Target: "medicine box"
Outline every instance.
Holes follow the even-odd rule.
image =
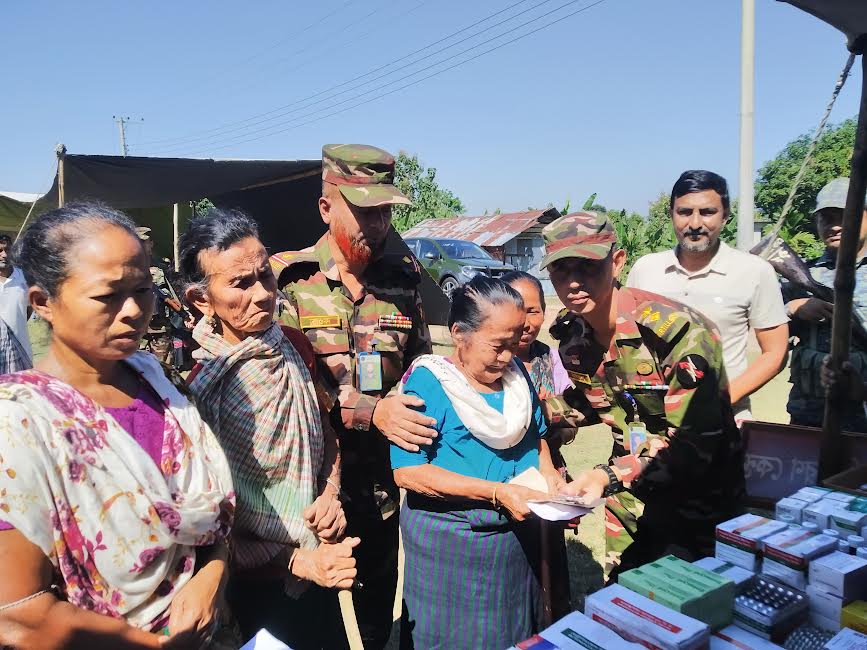
[[[710,650],[782,650],[782,647],[766,639],[762,638],[734,625],[732,625],[712,633],[710,641]]]
[[[830,514],[829,519],[829,527],[839,532],[844,538],[849,535],[855,535],[859,534],[863,526],[867,525],[867,513],[849,509],[849,507],[843,506],[833,510]]]
[[[643,646],[626,640],[605,626],[594,621],[580,612],[572,612],[533,637],[519,643],[515,646],[516,650],[579,650],[601,648],[608,650],[642,650]]]
[[[794,497],[788,497],[782,499],[776,503],[775,510],[775,515],[777,519],[781,519],[786,516],[790,516],[795,523],[800,523],[802,519],[802,512],[810,503]]]
[[[802,590],[806,584],[807,570],[811,559],[833,552],[837,547],[837,540],[831,536],[813,533],[800,528],[791,528],[764,539],[764,561],[762,567],[762,572],[777,578],[790,585]]]
[[[815,523],[821,531],[829,527],[829,519],[832,512],[840,508],[840,502],[827,500],[823,500],[811,504],[803,509],[801,523],[810,522]]]
[[[841,598],[847,602],[860,599],[867,599],[867,560],[838,551],[815,559],[809,565],[809,583],[827,592]]]
[[[827,494],[824,498],[830,500],[839,501],[848,504],[855,500],[857,498],[855,495],[837,491],[832,491]]]
[[[739,593],[748,586],[755,577],[755,573],[736,565],[714,557],[699,559],[693,563],[694,565],[717,574],[734,582],[736,592]]]
[[[841,626],[840,623],[844,603],[843,599],[835,595],[829,593],[817,586],[810,584],[806,590],[810,614],[810,621],[819,628],[834,632],[838,632]]]
[[[823,650],[867,650],[867,635],[861,633],[852,629],[844,628],[823,646]]]
[[[841,625],[863,633],[867,634],[867,601],[859,600],[844,606],[841,616]]]
[[[834,490],[813,486],[811,487],[801,487],[795,494],[791,495],[797,498],[813,502],[818,501],[824,498]]]
[[[665,650],[690,650],[708,647],[710,631],[709,627],[701,622],[674,611],[617,584],[616,583],[587,596],[585,603],[585,614],[594,621],[608,627],[627,640],[639,640],[648,648],[650,644]]]
[[[758,569],[758,564],[762,549],[762,540],[788,527],[785,523],[751,514],[746,514],[720,524],[716,528],[716,549],[715,556],[719,559],[732,563],[755,573]]]

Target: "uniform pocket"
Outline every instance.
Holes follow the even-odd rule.
[[[313,346],[314,350],[317,355],[324,355],[342,353],[346,353],[350,351],[349,337],[347,332],[340,328],[315,328],[309,329],[304,332]]]
[[[408,339],[408,332],[399,330],[375,330],[371,338],[371,344],[374,345],[377,352],[384,353],[399,352],[405,350]]]
[[[655,416],[660,416],[664,414],[664,393],[659,391],[647,392],[642,392],[636,391],[631,393],[639,406],[639,417],[645,414]]]

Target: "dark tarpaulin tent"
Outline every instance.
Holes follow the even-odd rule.
[[[316,204],[321,192],[321,160],[276,161],[266,160],[227,160],[160,158],[59,154],[58,174],[51,189],[36,205],[35,215],[57,207],[62,196],[63,202],[97,200],[128,213],[139,225],[152,227],[156,253],[163,257],[172,258],[173,226],[173,205],[178,204],[179,229],[181,233],[191,214],[190,203],[206,197],[217,206],[241,209],[258,222],[263,242],[271,252],[302,249],[313,243],[326,231]],[[422,294],[428,322],[442,326],[447,320],[448,300],[427,273],[423,273]],[[410,254],[400,237],[393,231],[388,243],[389,250]]]

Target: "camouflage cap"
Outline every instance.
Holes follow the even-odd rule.
[[[149,241],[151,238],[151,229],[147,227],[137,227],[135,229],[136,233],[140,240],[145,241]]]
[[[546,254],[541,261],[540,268],[545,268],[553,262],[560,259],[575,257],[597,260],[606,259],[617,239],[613,226],[606,216],[593,212],[579,212],[566,215],[557,219],[545,226],[542,232],[545,243]]]
[[[823,187],[819,192],[816,199],[816,205],[813,211],[813,214],[827,208],[837,208],[841,209],[845,208],[846,201],[849,187],[849,178],[841,177],[832,180]]]
[[[324,146],[322,152],[322,175],[323,181],[336,185],[346,200],[358,207],[375,207],[394,204],[410,205],[411,201],[394,185],[395,158],[389,153],[376,147],[360,144],[330,144]]]

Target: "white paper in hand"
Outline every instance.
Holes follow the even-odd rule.
[[[568,521],[584,515],[592,511],[597,506],[604,502],[600,499],[594,502],[577,505],[561,503],[553,500],[549,501],[528,502],[528,507],[536,516],[549,521]],[[519,485],[548,494],[547,482],[539,470],[535,468],[529,468],[512,479],[509,483]]]
[[[291,648],[271,635],[267,630],[262,629],[250,640],[239,649],[242,650],[291,650]]]

